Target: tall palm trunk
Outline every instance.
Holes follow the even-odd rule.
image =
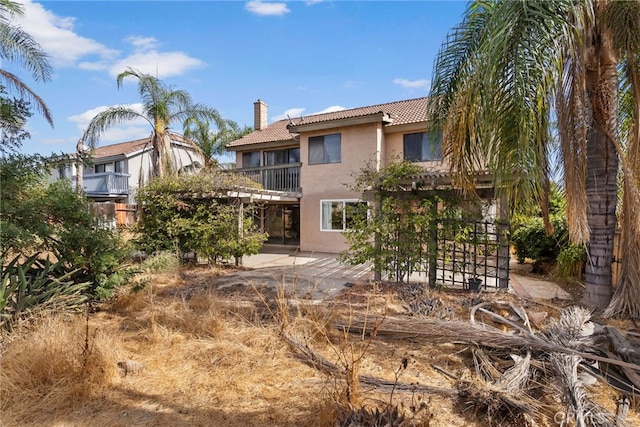
[[[606,307],[610,300],[612,292],[612,285],[611,268],[613,260],[613,243],[616,221],[617,187],[616,181],[618,164],[618,159],[614,145],[598,123],[592,120],[592,126],[588,133],[587,142],[587,170],[586,191],[588,204],[587,209],[587,219],[590,229],[589,252],[585,273],[585,302],[601,308]]]
[[[585,273],[585,303],[601,308],[606,307],[611,299],[612,291],[612,283],[611,270],[614,252],[614,238],[616,223],[618,157],[613,139],[616,134],[617,100],[617,78],[616,61],[608,32],[598,27],[599,20],[597,16],[607,2],[599,2],[597,9],[593,34],[588,35],[587,52],[586,86],[590,112],[589,125],[587,133],[587,173],[586,184],[587,206],[587,219],[590,230],[588,258]]]
[[[156,126],[153,138],[153,176],[165,177],[172,169],[170,158],[170,149],[171,145],[170,134],[166,129],[163,122],[161,120]]]

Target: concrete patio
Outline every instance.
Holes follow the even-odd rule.
[[[232,287],[238,285],[272,286],[277,287],[284,285],[287,291],[292,291],[316,300],[323,300],[336,293],[350,283],[366,282],[374,276],[369,265],[352,266],[341,263],[335,254],[312,252],[299,252],[295,247],[274,245],[266,245],[260,254],[243,257],[242,262],[244,269],[218,279],[217,284],[218,288]],[[523,298],[555,299],[573,299],[570,295],[554,282],[532,277],[518,272],[519,269],[512,269],[510,276],[509,291]]]

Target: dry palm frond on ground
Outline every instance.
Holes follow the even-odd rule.
[[[216,275],[224,273],[206,268],[192,268],[173,273],[147,275],[147,286],[138,293],[126,292],[94,311],[78,316],[49,316],[25,325],[2,340],[0,366],[0,422],[5,426],[77,425],[148,426],[258,426],[413,425],[446,426],[525,425],[554,418],[555,411],[567,418],[599,408],[611,420],[619,393],[605,385],[615,367],[619,389],[634,383],[627,378],[638,369],[629,352],[602,353],[575,334],[559,341],[548,337],[555,328],[577,330],[559,320],[558,327],[542,321],[529,309],[521,308],[516,300],[443,291],[412,291],[383,284],[356,286],[319,305],[258,284],[216,290]],[[588,384],[571,394],[562,382],[552,384],[546,380],[552,375],[572,381],[575,366],[581,382],[585,372],[599,379],[596,391]],[[630,335],[616,327],[619,350],[634,345]],[[638,420],[632,401],[626,400],[628,425]],[[593,335],[594,342],[614,333],[602,327],[603,335]],[[557,310],[548,308],[549,318],[559,319]],[[475,306],[473,323],[469,318]],[[588,365],[597,359],[599,366]]]

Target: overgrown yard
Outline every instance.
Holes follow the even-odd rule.
[[[259,285],[216,290],[216,277],[225,271],[195,266],[175,273],[151,275],[147,286],[138,293],[124,292],[86,314],[73,316],[47,316],[32,324],[24,324],[2,339],[0,424],[7,426],[263,426],[404,425],[443,426],[530,425],[565,425],[562,383],[554,390],[545,380],[554,348],[530,348],[530,377],[513,377],[521,380],[516,387],[503,381],[510,367],[522,367],[517,358],[527,354],[527,345],[511,344],[509,339],[526,339],[512,315],[514,311],[525,310],[534,333],[550,328],[549,320],[558,318],[561,308],[552,304],[520,301],[508,294],[474,294],[458,291],[434,291],[415,286],[355,284],[333,299],[318,304],[292,298]],[[598,409],[616,414],[620,393],[601,380],[585,388]],[[633,397],[626,418],[627,425],[640,425]],[[477,335],[477,346],[468,337],[482,329],[495,334]],[[475,327],[468,321],[474,305]],[[521,355],[509,357],[515,348],[521,348]],[[510,320],[515,326],[501,324],[501,319]],[[633,325],[616,325],[629,330]]]

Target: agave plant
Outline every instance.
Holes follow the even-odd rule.
[[[42,253],[36,253],[23,261],[21,256],[16,256],[2,268],[0,284],[0,327],[10,327],[17,320],[27,316],[37,310],[78,310],[88,298],[85,291],[89,289],[90,282],[75,283],[74,277],[78,270],[61,272],[61,266],[56,262],[52,262],[48,259],[42,260]]]

